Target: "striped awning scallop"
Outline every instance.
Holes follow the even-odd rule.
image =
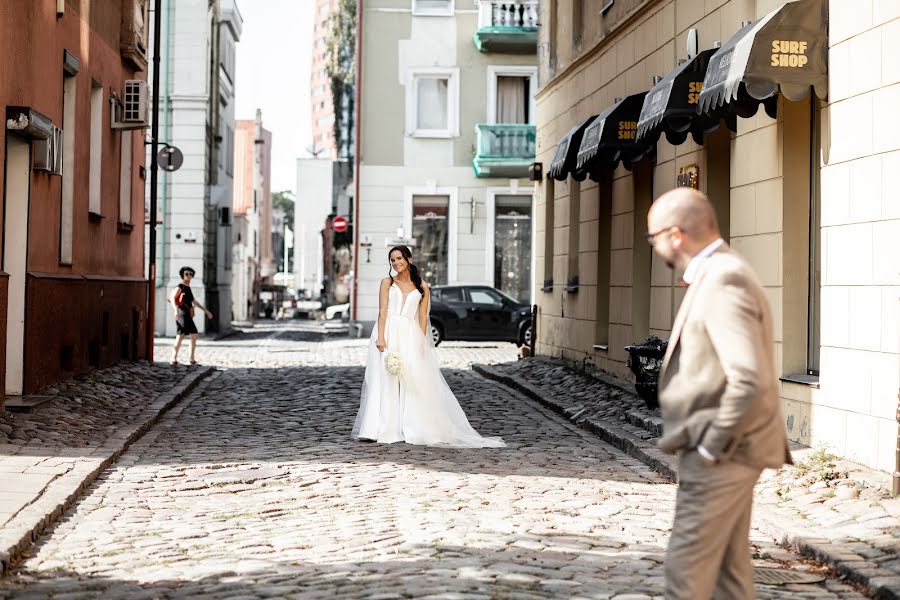
[[[585,129],[593,122],[597,115],[588,118],[571,129],[561,140],[557,145],[556,151],[550,168],[547,173],[548,176],[559,181],[564,181],[575,168],[576,157]]]
[[[599,114],[585,131],[577,155],[577,162],[571,176],[580,182],[589,176],[593,179],[595,174],[604,171],[613,170],[621,161],[626,168],[630,169],[632,162],[639,160],[655,147],[647,142],[636,143],[636,136],[638,120],[646,92],[642,92],[627,97],[617,102]]]
[[[698,54],[693,58],[682,63],[662,78],[646,95],[639,119],[636,140],[655,143],[664,132],[668,142],[675,145],[682,144],[690,133],[696,143],[703,144],[703,134],[718,128],[719,122],[719,115],[698,114],[697,107],[709,59],[716,53],[717,49],[708,49]]]
[[[774,102],[765,103],[779,91],[785,98],[795,101],[804,99],[812,86],[818,98],[826,98],[828,83],[827,63],[828,45],[828,0],[798,0],[783,5],[740,30],[710,58],[699,101],[698,112],[707,113],[729,103],[736,103],[735,111],[741,116],[752,116],[763,102],[770,116],[774,116]]]

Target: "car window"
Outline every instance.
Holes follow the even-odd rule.
[[[469,293],[472,303],[479,304],[502,304],[502,299],[500,295],[492,290],[481,288],[474,288],[469,290]]]
[[[462,302],[464,301],[462,289],[460,288],[445,288],[440,290],[440,294],[439,299],[444,302]]]

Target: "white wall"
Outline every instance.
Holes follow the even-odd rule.
[[[294,242],[294,262],[295,287],[298,291],[302,289],[311,290],[316,298],[322,286],[323,275],[322,256],[322,239],[321,232],[324,227],[326,219],[332,210],[333,192],[333,176],[334,162],[326,159],[297,159],[297,188],[295,205]]]

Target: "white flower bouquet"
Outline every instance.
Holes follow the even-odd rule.
[[[386,352],[384,360],[386,369],[391,375],[398,376],[403,372],[403,363],[399,353],[392,351]]]

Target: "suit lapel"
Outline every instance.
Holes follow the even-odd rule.
[[[701,265],[694,282],[690,284],[674,321],[660,373],[660,381],[665,371],[680,339],[681,334],[688,318],[689,313],[694,297],[708,270],[710,260],[707,258]],[[721,245],[710,257],[721,252],[728,252],[730,249],[727,243]]]

